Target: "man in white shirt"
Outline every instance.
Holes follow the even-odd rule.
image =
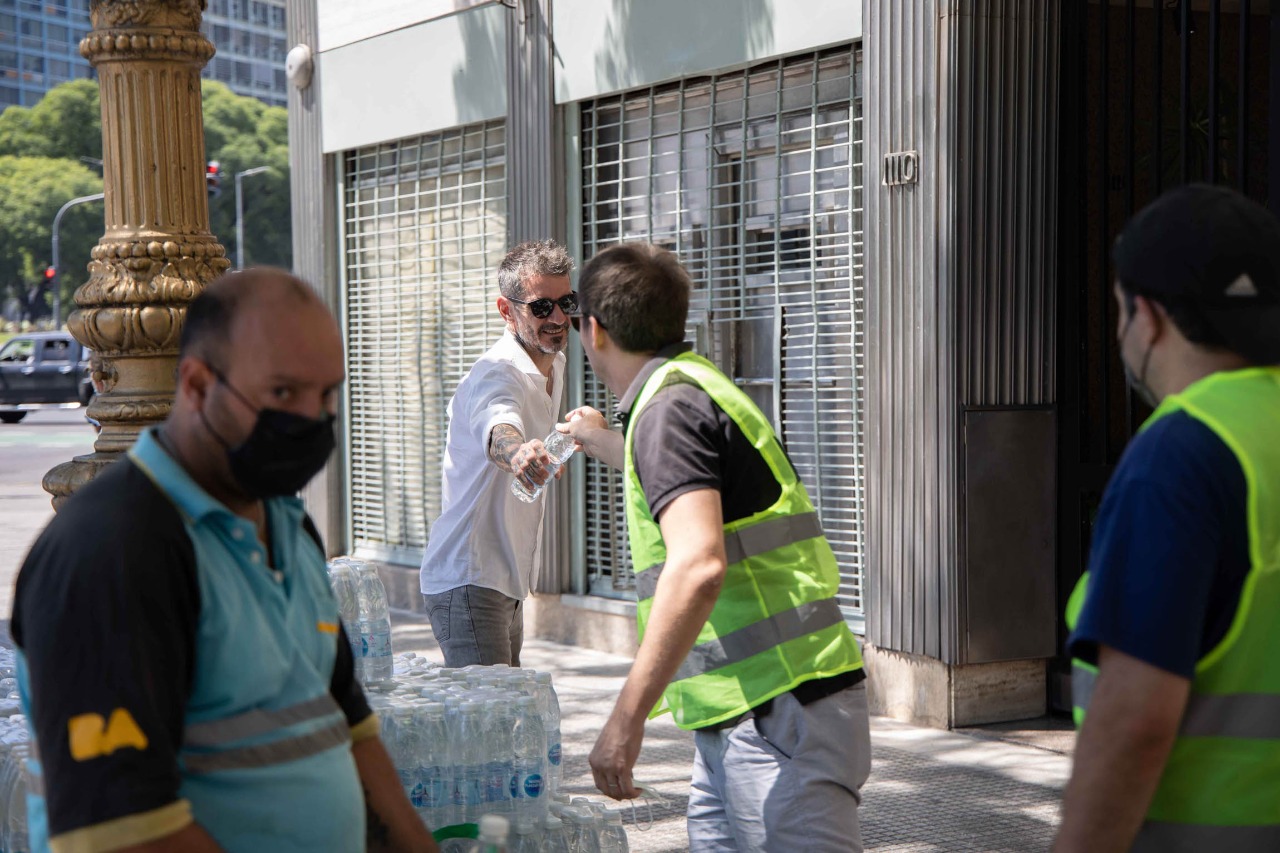
[[[497,308],[506,323],[506,332],[466,374],[449,405],[449,425],[442,477],[442,513],[432,526],[421,570],[421,586],[432,627],[448,667],[505,664],[518,667],[522,640],[523,602],[540,561],[546,493],[531,503],[524,503],[511,492],[513,476],[531,490],[547,482],[551,459],[541,440],[553,431],[561,408],[569,315],[578,311],[569,276],[574,262],[563,247],[549,240],[524,242],[510,251],[499,266]]]

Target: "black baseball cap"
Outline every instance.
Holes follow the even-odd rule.
[[[1269,210],[1231,189],[1203,184],[1190,184],[1166,192],[1132,218],[1117,239],[1114,250],[1116,273],[1123,289],[1161,301],[1175,302],[1196,312],[1219,335],[1229,349],[1258,365],[1280,364],[1280,221]]]

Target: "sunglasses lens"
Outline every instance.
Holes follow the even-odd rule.
[[[548,318],[554,309],[555,304],[552,300],[544,298],[527,303],[531,313],[536,318],[541,319]]]
[[[581,317],[578,315],[574,315],[569,317],[571,324],[575,331],[580,331],[580,323]]]
[[[571,315],[579,313],[579,305],[578,298],[576,293],[572,292],[558,300],[561,308],[567,315]]]

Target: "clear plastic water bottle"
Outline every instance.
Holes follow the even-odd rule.
[[[361,658],[361,650],[359,628],[359,595],[356,575],[349,561],[340,558],[329,563],[329,579],[338,605],[340,618],[352,650],[353,660],[358,663]]]
[[[516,703],[515,719],[512,731],[514,750],[515,771],[512,788],[517,820],[526,821],[539,821],[546,808],[547,800],[544,789],[544,781],[546,757],[546,739],[541,720],[538,715],[535,701],[532,697],[522,696]]]
[[[543,833],[540,823],[529,821],[520,821],[516,824],[514,836],[510,845],[511,853],[539,853],[541,846],[541,841]]]
[[[509,853],[510,849],[507,844],[509,829],[509,823],[504,816],[485,814],[479,820],[479,833],[475,842],[470,848],[471,853]]]
[[[414,709],[409,705],[397,702],[392,713],[392,727],[391,736],[385,743],[407,797],[412,803],[416,795],[418,801],[417,806],[421,804],[421,794],[416,766],[420,745],[421,733],[414,720]]]
[[[561,714],[557,695],[554,689],[550,673],[543,672],[536,675],[535,680],[537,690],[536,694],[538,709],[542,719],[543,727],[547,742],[546,788],[549,796],[558,794],[562,774],[561,765],[562,759]]]
[[[573,853],[570,844],[570,838],[564,823],[558,816],[548,814],[543,823],[544,832],[540,844],[539,853]]]
[[[551,462],[547,467],[548,482],[550,482],[557,470],[570,459],[574,452],[575,446],[574,440],[569,436],[554,430],[544,440],[544,445],[551,458]],[[539,497],[545,488],[545,483],[530,491],[517,478],[512,481],[511,490],[514,495],[525,503],[532,503]]]
[[[622,812],[615,809],[607,809],[605,813],[605,824],[600,834],[600,847],[601,853],[629,853],[629,842],[622,818]]]
[[[513,733],[514,721],[509,700],[496,698],[485,701],[486,795],[487,810],[492,814],[513,815],[515,810],[513,800],[512,779],[515,774]]]
[[[389,608],[384,587],[373,564],[364,562],[358,566],[358,629],[361,646],[358,671],[362,681],[367,684],[391,680],[394,666],[391,643],[391,632]]]
[[[485,796],[485,762],[484,758],[482,707],[479,703],[465,702],[459,706],[457,733],[454,756],[454,819],[463,823],[475,822],[483,812]]]
[[[575,805],[562,809],[562,819],[565,823],[568,831],[570,849],[576,853],[600,853],[600,840],[596,817],[589,807]]]
[[[15,768],[15,781],[9,801],[5,849],[7,853],[29,853],[30,848],[28,829],[27,794],[30,784],[29,748],[24,745],[21,752]]]
[[[426,704],[421,708],[422,748],[419,758],[420,805],[414,805],[426,825],[434,830],[449,825],[449,807],[452,798],[448,751],[449,735],[446,727],[444,706],[439,704]]]

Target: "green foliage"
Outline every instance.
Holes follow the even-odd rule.
[[[43,283],[43,271],[51,261],[51,227],[58,209],[68,200],[102,191],[101,179],[94,171],[80,162],[42,157],[0,156],[0,288],[6,300],[12,296],[27,304],[26,309],[46,310],[52,294],[43,294],[31,300],[31,285]],[[63,217],[61,228],[61,274],[58,281],[64,305],[68,305],[75,288],[83,282],[90,251],[103,231],[101,203],[88,203],[71,208]]]
[[[102,157],[101,122],[98,82],[78,79],[51,89],[34,108],[12,106],[0,113],[0,215],[0,300],[26,293],[39,282],[49,257],[51,220],[60,206],[73,197],[102,191],[99,173],[79,159]],[[290,201],[287,138],[287,110],[236,94],[220,82],[202,81],[206,158],[220,162],[223,174],[221,195],[210,199],[211,229],[233,260],[236,254],[234,173],[265,165],[270,171],[243,178],[247,263],[291,267]],[[85,281],[89,251],[102,234],[102,206],[89,203],[72,209],[64,216],[61,237],[64,287],[72,289]]]
[[[97,82],[89,80],[76,80],[57,86],[49,92],[32,108],[10,107],[0,115],[0,155],[77,159],[81,157],[100,159],[102,155],[99,92]]]
[[[287,129],[287,112],[284,108],[268,106],[257,100],[236,95],[222,82],[202,81],[207,159],[219,161],[223,174],[221,195],[210,199],[211,230],[219,237],[233,263],[235,258],[235,194],[234,177],[235,173],[262,166],[270,171],[242,178],[244,213],[245,254],[247,265],[273,265],[289,268],[292,262],[290,221],[291,215]]]

